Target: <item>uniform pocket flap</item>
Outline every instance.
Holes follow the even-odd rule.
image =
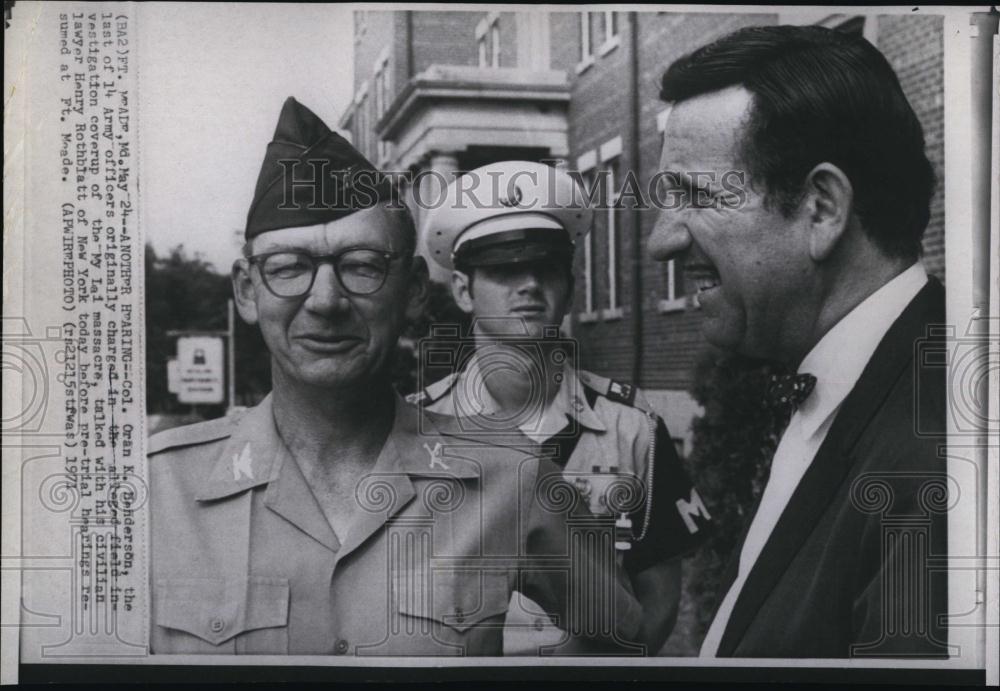
[[[506,613],[510,595],[506,571],[449,571],[435,570],[421,577],[415,578],[411,577],[403,578],[398,589],[398,609],[400,613],[435,620],[458,631],[464,631],[488,618],[501,616]],[[431,588],[425,586],[427,577],[431,579]]]
[[[287,626],[289,587],[287,579],[251,577],[246,580],[234,580],[203,578],[173,579],[160,579],[154,583],[154,608],[156,625],[186,632],[213,644],[218,645],[243,632],[256,629]]]

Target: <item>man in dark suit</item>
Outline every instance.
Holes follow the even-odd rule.
[[[949,653],[941,620],[947,597],[945,574],[929,566],[945,554],[947,493],[943,444],[945,384],[940,368],[927,372],[914,352],[944,347],[929,325],[944,324],[943,287],[925,274],[919,260],[934,182],[920,125],[886,59],[866,40],[817,27],[780,26],[742,29],[675,61],[663,76],[661,96],[670,105],[659,172],[669,195],[649,243],[655,259],[677,259],[697,292],[706,340],[721,348],[782,363],[795,373],[772,381],[771,402],[783,424],[762,496],[733,557],[725,593],[702,646],[702,656],[775,657],[939,656]]]

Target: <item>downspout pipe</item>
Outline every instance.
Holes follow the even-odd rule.
[[[640,385],[643,368],[643,286],[642,277],[643,247],[640,219],[640,209],[634,202],[629,209],[630,226],[633,234],[631,265],[631,277],[632,364],[631,381],[636,387]],[[640,144],[640,113],[638,32],[639,28],[637,12],[628,12],[628,63],[627,134],[628,159],[625,172],[637,176],[641,173]]]

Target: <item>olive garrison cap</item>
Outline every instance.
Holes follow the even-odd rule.
[[[272,141],[268,144],[256,185],[253,201],[248,212],[245,233],[246,241],[264,232],[284,228],[318,225],[336,220],[390,198],[391,191],[388,182],[365,157],[340,135],[330,130],[322,120],[290,96],[284,103]]]
[[[577,181],[563,170],[531,161],[504,161],[477,168],[450,182],[443,202],[428,212],[423,229],[430,256],[444,268],[488,266],[545,260],[572,261],[575,240],[584,237],[590,230],[594,213],[585,202],[587,198]]]

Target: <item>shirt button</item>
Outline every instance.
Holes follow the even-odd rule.
[[[463,610],[459,607],[455,607],[455,622],[459,624],[464,623],[465,619]]]
[[[542,631],[544,628],[544,622],[542,618],[536,617],[534,620],[534,629],[537,631]]]
[[[225,621],[220,618],[212,618],[209,624],[211,632],[216,633],[221,633],[225,627]]]
[[[345,639],[338,639],[335,644],[335,652],[340,655],[347,653],[349,646],[349,642]]]

